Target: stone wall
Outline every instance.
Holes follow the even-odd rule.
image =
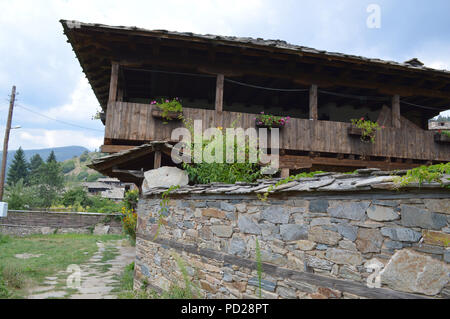
[[[107,233],[114,234],[120,234],[122,230],[120,219],[118,214],[111,214],[111,215],[95,213],[78,213],[56,212],[13,211],[9,211],[7,218],[0,218],[0,233],[15,236],[25,236],[35,234],[73,233],[94,233],[103,234]]]
[[[222,185],[214,185],[206,192],[187,191],[182,188],[172,195],[157,237],[161,196],[160,191],[146,194],[139,202],[138,211],[137,250],[135,288],[141,287],[143,283],[158,291],[170,289],[171,285],[183,286],[184,282],[179,260],[181,260],[192,282],[198,287],[202,298],[257,298],[259,288],[256,258],[256,237],[259,243],[262,262],[262,298],[450,298],[449,276],[450,272],[450,191],[436,187],[428,187],[418,190],[374,190],[339,192],[302,191],[280,192],[270,195],[266,202],[261,201],[253,191],[240,195],[230,189],[225,195]],[[377,278],[382,282],[376,287]]]

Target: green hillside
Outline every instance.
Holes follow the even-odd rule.
[[[96,152],[91,152],[85,151],[79,156],[74,156],[73,158],[66,160],[61,163],[63,172],[66,178],[67,184],[75,184],[83,182],[91,182],[95,181],[99,178],[104,177],[101,174],[85,166],[89,163],[94,159],[99,157],[103,154]]]

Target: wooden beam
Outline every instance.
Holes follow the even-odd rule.
[[[318,89],[317,85],[313,84],[312,86],[311,84],[310,91],[309,102],[310,118],[312,120],[318,120]]]
[[[119,65],[117,62],[112,62],[111,71],[110,85],[109,94],[109,102],[113,102],[117,100],[118,85]]]
[[[125,145],[102,145],[100,148],[101,152],[104,153],[109,153],[109,154],[113,153],[117,153],[123,151],[129,150],[134,148],[137,146]]]
[[[215,108],[216,112],[221,113],[223,110],[223,103],[224,83],[224,75],[222,74],[218,74],[217,76],[216,91],[216,95]]]
[[[400,96],[398,95],[394,95],[392,99],[392,127],[398,129],[402,128],[401,127],[401,123],[400,104]]]
[[[343,159],[324,157],[316,157],[314,158],[306,156],[287,155],[285,156],[280,156],[280,167],[282,168],[297,169],[311,167],[314,165],[325,166],[343,167],[356,168],[379,168],[384,170],[403,169],[409,169],[421,166],[422,164],[394,162],[363,160],[350,159]]]
[[[282,168],[284,169],[281,169],[281,178],[288,178],[290,175],[290,169],[286,168]]]
[[[162,155],[161,151],[155,151],[154,160],[154,169],[157,169],[161,167]]]

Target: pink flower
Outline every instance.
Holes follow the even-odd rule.
[[[366,119],[363,117],[359,120],[364,121]]]

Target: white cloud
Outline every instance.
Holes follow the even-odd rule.
[[[91,119],[98,109],[100,109],[99,103],[94,94],[89,83],[85,77],[82,76],[70,97],[70,101],[68,103],[61,106],[51,108],[43,112],[46,116],[62,120],[76,122],[78,123],[83,122],[91,124],[92,120]]]
[[[25,129],[23,128],[18,130],[12,130],[10,136],[9,149],[12,150],[18,149],[20,146],[24,149],[33,149],[48,148],[68,146],[74,145],[79,146],[83,146],[91,150],[98,149],[103,143],[102,133],[97,134],[73,130],[58,130],[36,129]],[[4,126],[0,129],[4,132]]]

